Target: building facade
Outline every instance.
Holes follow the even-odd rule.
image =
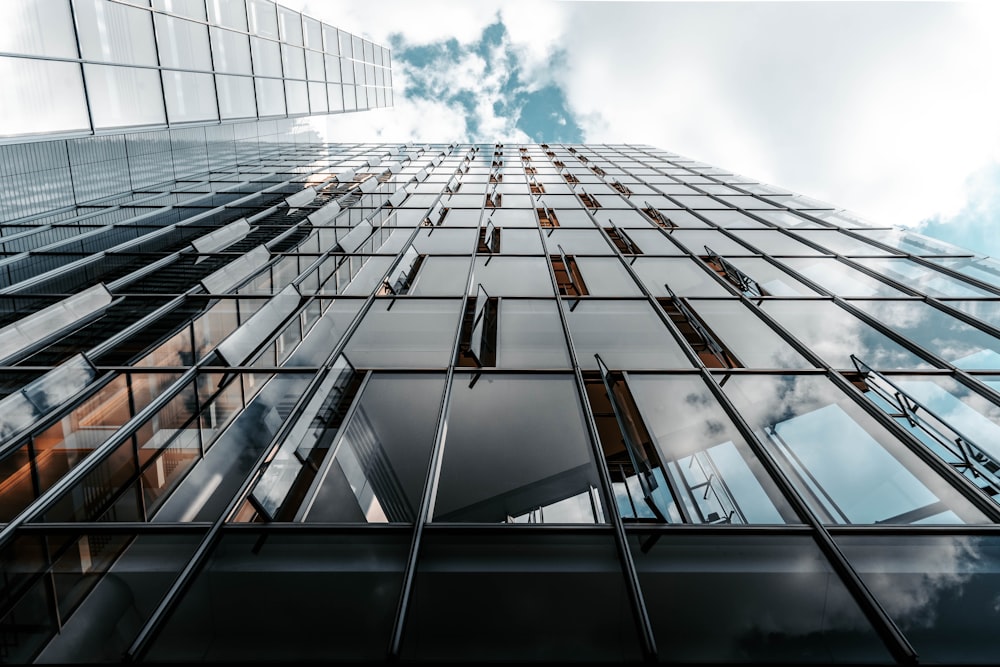
[[[4,577],[0,625],[6,662],[443,660],[863,663],[995,663],[1000,581],[1000,478],[1000,264],[912,232],[877,226],[820,202],[646,145],[321,144],[302,141],[170,182],[140,203],[134,191],[92,207],[127,232],[119,244],[90,248],[82,221],[70,246],[11,254],[5,259],[0,330],[0,540]]]

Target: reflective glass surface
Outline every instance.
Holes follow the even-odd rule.
[[[581,368],[592,370],[598,368],[594,354],[599,354],[611,369],[637,369],[688,368],[692,366],[664,323],[646,301],[580,300],[572,311],[573,299],[562,300],[578,362]]]

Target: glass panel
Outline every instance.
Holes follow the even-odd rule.
[[[346,347],[345,355],[355,368],[445,368],[452,356],[460,313],[461,300],[387,298],[377,300],[365,316]]]
[[[219,25],[237,30],[247,31],[248,27],[247,23],[246,6],[245,0],[207,0],[207,4],[210,22]]]
[[[303,521],[311,522],[413,522],[418,514],[444,387],[444,376],[440,374],[374,374],[368,382],[350,422],[342,428],[343,434],[330,461],[323,465],[315,492],[310,491]]]
[[[421,265],[414,282],[407,293],[412,295],[431,296],[461,296],[465,289],[470,261],[470,257],[453,257],[431,256],[425,258]]]
[[[566,298],[563,303],[578,362],[581,368],[592,370],[598,368],[594,354],[599,354],[612,370],[643,369],[690,368],[693,367],[663,322],[646,301],[575,300]],[[575,302],[577,307],[570,310]]]
[[[279,34],[282,41],[301,46],[303,43],[302,26],[301,22],[302,18],[299,13],[285,7],[278,5]]]
[[[255,34],[274,39],[278,39],[278,28],[275,4],[269,0],[247,0],[247,8],[250,27],[250,31]]]
[[[426,532],[414,584],[412,607],[403,646],[403,659],[435,661],[637,662],[641,659],[634,622],[610,535],[570,535],[541,533],[440,535]]]
[[[252,68],[249,38],[245,35],[212,27],[211,34],[213,65],[216,71],[243,74],[252,74]]]
[[[905,252],[920,256],[929,255],[972,255],[972,252],[951,244],[919,234],[893,229],[891,230],[859,230],[858,233],[876,241]],[[862,254],[885,254],[880,252]]]
[[[723,384],[725,391],[803,497],[824,522],[840,524],[906,524],[925,523],[940,524],[982,522],[986,519],[919,458],[824,376],[729,376]]]
[[[875,369],[897,369],[930,368],[931,364],[921,359],[885,335],[830,301],[808,300],[786,301],[766,300],[760,307],[773,317],[783,327],[833,367],[854,370],[854,365],[850,358],[853,353]]]
[[[996,660],[996,625],[998,618],[997,600],[1000,593],[1000,545],[994,536],[915,536],[895,535],[891,537],[841,536],[836,540],[864,581],[896,624],[912,643],[922,662],[944,664],[993,664]]]
[[[993,293],[976,287],[959,279],[952,277],[908,259],[897,258],[889,259],[866,259],[862,258],[855,261],[887,277],[931,296],[940,297],[997,297]]]
[[[946,304],[954,308],[970,315],[996,328],[1000,328],[1000,308],[997,307],[997,301],[947,301]]]
[[[502,301],[499,310],[499,321],[497,338],[498,352],[497,366],[503,368],[565,368],[571,365],[562,326],[554,300],[530,300],[508,299]]]
[[[1000,287],[1000,262],[987,258],[970,259],[963,258],[959,259],[951,258],[934,258],[930,261],[991,285]]]
[[[285,80],[284,84],[287,103],[287,112],[289,115],[296,114],[309,114],[308,90],[306,82],[302,81],[297,81]]]
[[[647,258],[641,257],[636,259],[632,266],[649,292],[655,296],[668,296],[665,284],[679,296],[700,296],[704,297],[733,296],[728,290],[696,261],[686,258]]]
[[[153,8],[165,11],[196,20],[205,21],[206,17],[205,0],[153,0]]]
[[[285,115],[285,104],[284,89],[282,80],[278,79],[267,79],[255,77],[254,81],[256,92],[257,107],[259,116],[263,117],[276,115],[280,116]]]
[[[609,255],[613,254],[612,248],[602,234],[596,230],[569,230],[555,229],[545,235],[545,243],[550,254],[557,254],[560,245],[566,254],[570,255],[583,254],[596,254]]]
[[[777,368],[809,368],[814,367],[783,339],[741,302],[732,300],[700,300],[695,299],[688,301],[696,313],[721,340],[728,350],[736,355],[745,367],[766,369]]]
[[[845,663],[892,663],[892,659],[849,593],[811,540],[805,536],[705,535],[672,535],[661,538],[653,534],[635,533],[629,541],[661,661],[689,664],[762,663],[776,664]]]
[[[301,79],[306,79],[305,59],[303,49],[281,44],[281,53],[284,76],[288,78]]]
[[[669,239],[667,235],[657,230],[647,229],[630,229],[626,232],[642,250],[645,255],[669,255],[676,256],[685,254],[685,252]]]
[[[79,64],[19,58],[0,57],[0,78],[3,82],[5,98],[17,100],[17,104],[7,103],[0,105],[0,135],[14,135],[90,129],[81,71]]]
[[[572,375],[541,374],[521,375],[485,374],[470,383],[467,375],[457,374],[453,383],[444,450],[433,515],[436,522],[521,523],[604,523],[604,515],[597,489],[599,483],[589,446],[580,403]]]
[[[593,296],[638,296],[642,293],[620,260],[615,257],[583,257],[577,256],[575,260],[584,281],[588,288],[588,293]]]
[[[255,37],[251,37],[250,41],[254,72],[257,76],[278,77],[282,77],[281,58],[281,53],[278,43]]]
[[[0,33],[0,51],[21,54],[73,58],[78,56],[72,16],[70,12],[69,0],[8,0],[0,4],[0,26],[4,26]],[[10,81],[10,77],[2,76],[5,83]],[[25,100],[23,96],[16,96],[12,99]],[[7,127],[5,123],[0,122],[3,127]]]
[[[213,75],[187,72],[179,72],[162,70],[164,91],[169,122],[175,123],[210,120],[218,120],[218,115]]]
[[[925,349],[960,368],[971,370],[1000,368],[1000,340],[921,301],[854,301],[852,303]]]
[[[840,296],[902,297],[907,295],[897,289],[883,282],[845,264],[836,259],[830,258],[802,259],[784,258],[781,262],[834,294]]]
[[[494,297],[517,296],[540,297],[553,297],[554,292],[547,262],[544,257],[501,257],[477,257],[472,284],[473,292],[478,284],[482,284],[487,293]],[[501,238],[501,245],[505,243],[505,237]]]
[[[343,535],[237,534],[225,535],[153,643],[148,658],[157,662],[383,660],[392,630],[410,538],[409,533],[378,533]],[[249,631],[260,626],[265,618],[268,631]],[[228,610],[226,614],[215,613],[220,605]]]
[[[726,259],[737,268],[756,281],[759,286],[770,296],[814,296],[818,293],[773,264],[762,258],[738,257]]]
[[[215,78],[219,102],[220,119],[249,118],[256,116],[256,109],[253,79],[250,77],[218,75]]]
[[[152,15],[150,11],[104,0],[74,0],[80,46],[84,59],[117,63],[154,66],[158,64],[153,28]]]
[[[160,14],[155,14],[155,23],[160,64],[165,67],[211,71],[213,65],[207,29],[204,25]]]
[[[97,129],[134,125],[165,124],[162,87],[157,70],[96,65],[84,65],[94,124]]]
[[[794,514],[751,450],[702,380],[692,376],[662,376],[629,374],[627,383],[657,449],[662,465],[651,470],[661,490],[657,497],[664,500],[665,512],[671,522],[681,522],[684,516],[691,523],[766,524],[798,523]],[[630,495],[627,482],[614,485],[616,496]],[[683,515],[677,508],[678,501],[683,505]],[[640,499],[628,505],[639,505]]]
[[[673,238],[679,241],[695,255],[701,256],[706,254],[705,246],[709,247],[714,252],[727,258],[731,255],[751,255],[756,253],[718,231],[682,230],[671,232]]]

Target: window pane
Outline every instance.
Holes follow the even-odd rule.
[[[13,136],[22,134],[90,129],[80,66],[75,63],[4,57],[0,57],[0,78],[4,83],[4,95],[11,100],[17,100],[17,104],[5,103],[0,106],[0,134]]]
[[[753,313],[748,307],[739,301],[727,300],[700,300],[694,299],[689,302],[696,313],[720,339],[730,352],[734,353],[746,367],[766,369],[775,368],[809,368],[814,367],[773,330]]]
[[[552,297],[554,293],[546,259],[542,257],[499,257],[491,258],[477,257],[472,287],[472,293],[480,283],[490,296],[519,296]],[[489,258],[489,264],[485,263]]]
[[[0,3],[0,24],[3,28],[0,32],[0,51],[22,54],[74,58],[78,57],[72,18],[70,13],[69,0],[7,0]],[[9,77],[3,76],[4,82],[11,81]],[[12,99],[23,100],[22,96],[16,96]],[[12,94],[8,89],[5,94]],[[45,26],[39,30],[37,26]]]
[[[213,65],[216,71],[221,72],[245,74],[252,74],[252,68],[249,38],[245,35],[212,27],[211,32]]]
[[[218,119],[213,75],[163,70],[162,74],[168,117],[171,123]]]
[[[616,257],[584,257],[576,256],[575,261],[591,296],[641,296],[641,291],[620,260]]]
[[[79,34],[80,46],[85,59],[127,64],[158,65],[150,11],[102,0],[75,0],[76,18]]]
[[[90,98],[91,109],[96,129],[122,126],[156,124],[164,124],[166,120],[164,114],[162,89],[158,72],[152,69],[117,67],[98,65],[85,65],[84,67]]]
[[[687,258],[647,258],[639,257],[632,265],[648,291],[655,296],[667,296],[666,284],[678,296],[733,296],[711,274],[695,261]]]
[[[444,386],[444,376],[440,374],[375,374],[369,380],[351,421],[342,427],[343,434],[329,463],[323,465],[317,489],[303,520],[314,522],[413,522],[418,514]]]
[[[834,294],[847,297],[854,296],[902,297],[906,295],[890,285],[832,258],[817,258],[813,259],[795,258],[786,258],[779,261]]]
[[[279,115],[285,115],[285,106],[284,89],[282,80],[276,79],[254,78],[256,93],[257,105],[258,113],[260,117]]]
[[[253,79],[249,77],[216,75],[216,83],[219,100],[220,115],[222,119],[228,119],[250,117],[256,116],[256,110]]]
[[[299,13],[285,7],[278,6],[279,32],[281,41],[301,46],[303,43],[301,16]]]
[[[451,357],[459,319],[460,300],[386,298],[377,300],[365,316],[346,347],[345,355],[356,368],[442,368],[447,366]]]
[[[250,27],[250,31],[254,34],[274,39],[278,39],[278,31],[277,18],[275,4],[269,0],[247,0],[247,8]]]
[[[281,52],[284,75],[286,78],[301,79],[305,79],[306,75],[304,53],[303,49],[281,44]]]
[[[497,339],[498,349],[498,368],[569,368],[570,362],[562,326],[554,300],[532,300],[509,299],[501,301]]]
[[[281,60],[281,55],[278,43],[254,37],[250,39],[254,73],[259,76],[278,77],[282,77]]]
[[[911,260],[899,258],[887,259],[861,258],[855,261],[887,277],[932,296],[939,297],[994,297],[997,295],[958,279],[917,263]]]
[[[528,375],[484,374],[470,387],[469,375],[459,374],[454,378],[442,464],[433,516],[439,522],[529,523],[604,523],[604,514],[596,488],[599,484],[573,376],[536,374]]]
[[[809,538],[800,536],[673,535],[660,537],[637,532],[630,537],[630,546],[654,632],[660,661],[690,664],[704,663],[715,664],[748,662],[806,664],[815,662],[876,663],[892,662],[884,646],[843,584]]]
[[[299,114],[309,114],[308,90],[306,81],[297,81],[285,80],[284,85],[287,102],[287,111],[288,115]]]
[[[693,367],[663,322],[646,301],[617,301],[581,299],[572,311],[573,299],[563,299],[563,303],[578,362],[581,368],[592,370],[598,368],[594,354],[600,354],[605,363],[613,370],[687,368]]]
[[[207,4],[210,22],[218,25],[237,30],[246,31],[248,30],[246,11],[246,5],[245,0],[207,0]]]
[[[823,521],[836,524],[915,523],[949,524],[986,521],[983,516],[910,450],[824,376],[730,376],[723,385],[726,392],[804,498]]]

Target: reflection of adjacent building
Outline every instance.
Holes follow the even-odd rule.
[[[1000,285],[993,261],[904,232],[874,227],[841,210],[646,146],[329,144],[289,141],[224,168],[136,189],[134,198],[64,211],[73,227],[88,227],[78,216],[121,215],[122,220],[81,234],[134,234],[119,245],[95,244],[74,255],[41,249],[0,257],[10,284],[0,288],[0,548],[4,578],[0,606],[5,661],[104,661],[552,660],[799,663],[995,662],[1000,406],[996,307]]]

